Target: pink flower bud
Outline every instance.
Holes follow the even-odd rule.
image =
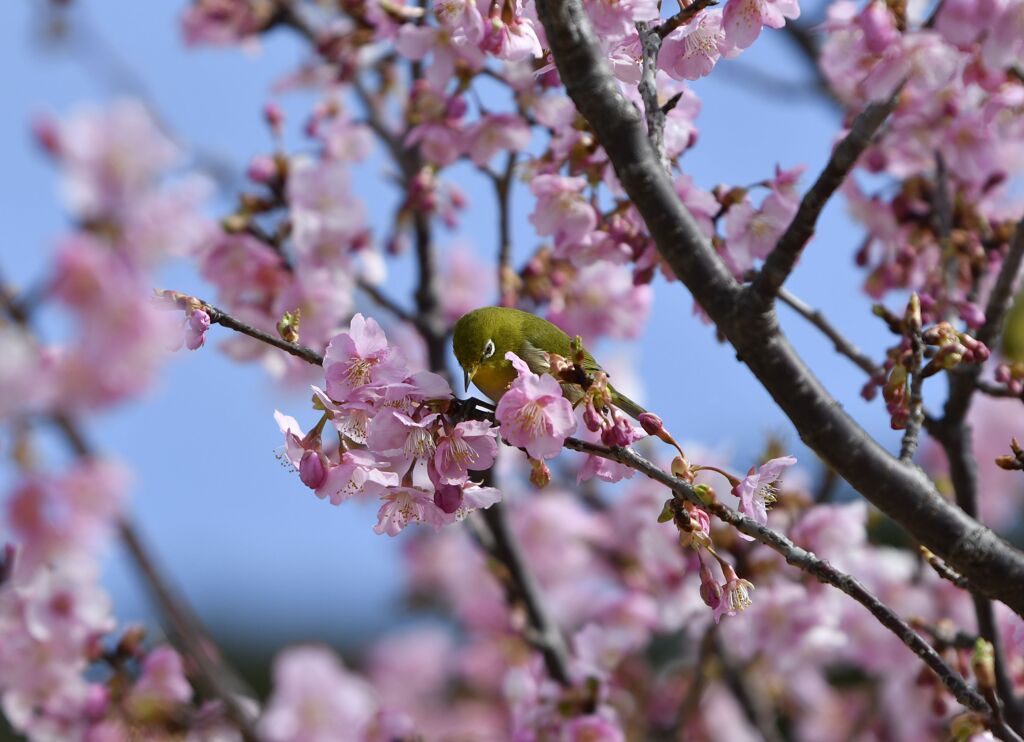
[[[434,495],[434,502],[437,507],[447,514],[451,514],[457,511],[462,504],[463,500],[463,491],[461,487],[454,485],[446,484],[442,484],[436,487]]]
[[[546,487],[550,483],[551,475],[551,471],[544,461],[540,460],[531,459],[531,465],[530,482],[539,489]]]
[[[649,412],[644,412],[637,418],[645,432],[649,435],[656,436],[664,430],[663,421],[656,414]]]
[[[188,316],[185,335],[185,345],[191,350],[195,350],[203,346],[205,339],[205,333],[209,329],[211,322],[209,315],[205,311],[200,309],[193,312]]]
[[[602,419],[594,406],[592,399],[588,398],[583,413],[583,419],[584,423],[588,429],[594,432],[600,431],[602,427]]]
[[[300,461],[299,470],[300,480],[308,487],[315,490],[321,486],[326,478],[327,474],[327,469],[323,455],[318,451],[308,450],[304,452]]]
[[[959,317],[972,329],[977,329],[984,325],[986,319],[984,313],[979,306],[971,302],[964,301],[959,305]]]
[[[39,116],[33,120],[31,126],[33,134],[38,144],[42,147],[44,151],[54,157],[59,157],[61,153],[61,148],[59,131],[55,122],[49,116]]]
[[[702,601],[710,608],[715,609],[720,605],[722,598],[722,591],[720,586],[715,579],[709,568],[702,561],[699,573],[700,579],[700,586],[699,591]]]
[[[263,111],[264,117],[267,123],[275,133],[280,133],[282,127],[285,119],[285,115],[283,109],[275,102],[271,101],[266,104]]]
[[[247,170],[247,177],[254,182],[264,184],[270,183],[277,174],[277,166],[272,157],[262,155],[258,155],[252,159]]]

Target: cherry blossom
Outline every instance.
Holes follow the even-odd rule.
[[[557,381],[549,375],[539,376],[530,371],[526,363],[512,352],[507,352],[506,357],[514,366],[518,375],[499,402],[494,416],[501,425],[501,435],[511,445],[525,447],[530,456],[536,459],[547,459],[556,456],[561,449],[565,439],[573,433],[577,427],[571,404],[563,396]]]

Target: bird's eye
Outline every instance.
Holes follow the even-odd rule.
[[[493,340],[488,340],[484,348],[482,358],[487,359],[491,358],[495,352],[495,346]]]

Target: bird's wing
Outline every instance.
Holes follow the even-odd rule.
[[[550,365],[547,352],[537,347],[528,339],[524,339],[520,347],[516,352],[521,359],[526,362],[532,372],[538,374],[548,373],[550,370]]]

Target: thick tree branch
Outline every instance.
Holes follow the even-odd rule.
[[[580,0],[538,0],[538,7],[558,70],[567,90],[609,156],[624,189],[641,214],[663,258],[691,292],[796,427],[803,441],[857,490],[953,567],[981,592],[1001,600],[1024,616],[1024,555],[944,499],[920,471],[900,463],[862,430],[826,391],[780,332],[774,311],[747,297],[732,278],[678,197],[667,175],[661,168],[636,108],[623,97],[610,73]]]
[[[804,248],[814,233],[819,215],[840,186],[885,120],[897,105],[899,95],[898,91],[887,101],[870,105],[856,117],[848,133],[835,148],[824,169],[804,196],[793,219],[766,260],[752,287],[752,292],[766,304],[771,302],[792,271]]]

